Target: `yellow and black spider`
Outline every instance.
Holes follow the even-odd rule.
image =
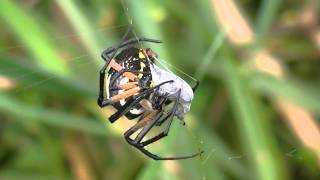
[[[198,81],[193,88],[180,77],[157,66],[154,61],[158,56],[149,48],[145,49],[135,46],[141,42],[161,43],[161,41],[147,38],[134,38],[127,40],[126,39],[132,27],[130,27],[118,45],[107,49],[102,54],[102,58],[106,63],[100,71],[100,87],[98,101],[98,105],[102,108],[106,106],[111,105],[118,110],[113,115],[109,117],[109,121],[113,123],[122,116],[126,116],[129,119],[133,119],[138,118],[138,122],[123,134],[128,143],[136,148],[149,157],[156,160],[175,160],[192,158],[201,154],[202,152],[187,156],[175,157],[160,157],[148,151],[144,147],[159,140],[164,137],[167,136],[173,120],[175,116],[183,122],[184,116],[189,110],[193,97],[193,93],[199,85]],[[167,126],[164,131],[157,135],[147,140],[143,140],[147,133],[155,126],[159,126],[168,120]],[[134,139],[130,139],[130,135],[143,128]],[[121,52],[117,54],[118,50],[124,48]]]

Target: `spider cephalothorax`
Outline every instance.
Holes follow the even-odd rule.
[[[112,123],[124,115],[129,119],[139,119],[135,125],[125,132],[124,136],[128,143],[132,145],[148,156],[156,160],[174,160],[191,158],[201,154],[201,152],[189,156],[175,157],[160,157],[146,150],[144,147],[159,140],[167,135],[171,126],[173,120],[175,116],[183,121],[184,115],[189,111],[193,96],[193,91],[198,87],[198,82],[193,88],[178,76],[157,66],[154,59],[157,59],[157,54],[149,48],[144,49],[136,46],[141,42],[161,43],[162,41],[144,38],[135,38],[124,41],[130,30],[130,28],[118,46],[109,48],[102,53],[102,57],[106,62],[100,73],[100,88],[98,100],[98,105],[101,107],[111,105],[118,110],[108,119]],[[163,132],[154,137],[147,140],[143,139],[150,130],[156,125],[160,125],[168,120],[167,126]],[[142,129],[134,139],[129,138],[131,135],[141,129]],[[116,52],[123,47],[120,53]]]

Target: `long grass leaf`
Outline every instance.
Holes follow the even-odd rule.
[[[284,97],[305,107],[307,107],[315,113],[320,114],[320,98],[319,91],[320,85],[318,88],[313,85],[302,82],[291,80],[280,80],[268,75],[260,74],[256,74],[251,80],[251,84],[257,91],[257,92],[273,96],[280,97]]]
[[[95,30],[96,29],[95,24],[89,21],[88,17],[84,16],[85,13],[81,12],[79,7],[80,6],[76,4],[76,1],[70,0],[57,0],[57,2],[60,7],[66,15],[68,19],[79,36],[79,37],[83,43],[93,59],[95,60],[95,63],[102,62],[100,59],[100,56],[97,56],[97,53],[102,52],[103,48],[100,43],[98,39],[99,35],[100,32]]]
[[[69,72],[67,65],[63,62],[61,57],[57,53],[53,44],[48,40],[50,39],[46,33],[35,19],[13,1],[0,1],[0,17],[2,17],[23,44],[26,45],[26,49],[31,52],[39,66],[52,73],[60,75],[67,75]]]
[[[41,107],[37,107],[29,104],[24,104],[3,93],[0,93],[0,111],[5,114],[11,115],[14,117],[16,117],[15,120],[25,123],[29,123],[27,121],[38,120],[49,125],[61,128],[67,129],[71,129],[93,134],[97,135],[106,136],[108,132],[103,122],[97,121],[92,119],[88,119],[58,111],[49,110]]]
[[[12,58],[5,56],[0,56],[0,74],[6,76],[10,78],[19,84],[18,92],[32,89],[32,90],[36,89],[37,92],[42,93],[48,93],[53,94],[64,97],[66,96],[83,97],[93,96],[96,95],[97,90],[87,85],[89,84],[76,79],[67,77],[63,78],[55,74],[49,73],[43,70],[40,70],[29,64],[20,63],[18,59]]]
[[[266,34],[275,17],[278,10],[282,1],[280,0],[264,0],[260,2],[260,6],[257,17],[256,21],[256,25],[255,32],[256,33],[255,37],[255,41],[254,45],[256,45],[256,46],[260,44],[265,37],[266,39]]]

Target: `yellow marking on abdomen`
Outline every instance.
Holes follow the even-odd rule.
[[[140,67],[141,65],[140,72],[144,72],[143,71],[143,69],[147,66],[142,62],[140,62]],[[141,73],[138,75],[139,80],[140,79],[143,77],[143,74]]]
[[[146,57],[144,55],[140,50],[139,55],[140,60],[144,59]]]

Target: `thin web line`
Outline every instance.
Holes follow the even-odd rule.
[[[163,60],[157,59],[159,58],[154,57],[157,62],[167,70],[172,73],[174,74],[166,65],[170,66],[171,67],[188,77],[195,81],[198,81],[190,75],[186,73],[182,70],[178,68]],[[190,136],[198,142],[197,144],[195,141],[190,141],[193,145],[194,146],[198,148],[199,152],[202,150],[201,146],[198,144],[202,142],[203,141],[199,141],[197,137],[193,134],[195,133],[189,131],[188,128],[186,128],[189,135]],[[122,5],[126,15],[129,23],[132,25],[133,23],[133,21],[129,14],[129,10],[125,3],[125,0],[121,0]],[[138,39],[138,37],[133,27],[132,31],[133,35]],[[138,41],[138,46],[139,44],[140,48],[143,48],[142,42]],[[202,175],[203,177],[203,173],[200,171],[199,171]],[[147,55],[148,60],[150,61],[150,60]],[[208,158],[210,158],[209,156]]]
[[[164,60],[161,60],[155,57],[154,57],[156,61],[168,71],[174,74],[172,70],[167,66],[169,66],[175,70],[181,73],[187,77],[191,79],[196,82],[198,80],[196,79],[187,73],[185,72],[181,69],[169,63]],[[125,0],[121,0],[122,5],[128,20],[128,23],[132,25],[133,23],[133,21],[129,14],[129,9],[127,5],[126,4]],[[132,32],[135,38],[136,36],[137,40],[138,38],[137,34],[134,29],[132,29]],[[138,41],[139,47],[142,48],[143,48],[142,42]],[[149,61],[151,60],[147,57]]]
[[[59,40],[63,40],[71,38],[81,36],[76,32],[72,33],[70,33],[59,36],[54,37],[50,38],[48,38],[48,42],[55,42]],[[114,29],[119,29],[128,26],[128,24],[121,24],[123,25],[106,26],[102,26],[99,28],[97,28],[95,32],[101,32]],[[13,50],[19,48],[27,47],[27,45],[18,44],[18,45],[9,46],[5,47],[0,47],[0,53],[10,50]],[[84,33],[84,35],[87,35],[89,33]]]
[[[42,85],[45,83],[49,82],[49,81],[60,77],[59,75],[50,73],[52,75],[43,79],[25,86],[22,87],[18,89],[17,90],[16,92],[24,91],[36,86]],[[93,64],[93,62],[91,61],[85,61],[80,63],[80,61],[83,61],[85,57],[90,56],[87,54],[83,54],[85,55],[76,56],[73,58],[69,59],[69,62],[72,63],[76,62],[78,64],[76,65]],[[13,79],[17,80],[29,77],[29,76],[38,74],[43,73],[49,73],[43,69],[42,70],[39,66],[39,69],[25,73]]]
[[[47,73],[49,72],[45,70],[40,67],[39,67],[37,63],[34,64],[37,69],[33,70],[31,69],[27,71],[25,71],[18,75],[13,79],[18,80],[29,77],[29,76],[38,74],[39,73]],[[66,63],[70,65],[74,63],[76,66],[76,64],[80,64],[80,61],[87,60],[84,58],[89,56],[89,53],[84,53],[69,58],[65,58],[61,57]],[[43,84],[51,80],[59,77],[58,75],[54,74],[51,75],[51,76],[30,84],[26,86],[21,87],[17,90],[25,90],[38,85]],[[80,36],[77,32],[73,32],[75,33],[70,33],[59,36],[48,38],[48,42],[55,42],[60,40],[60,41]],[[114,29],[119,29],[128,26],[128,24],[120,24],[122,25],[104,26],[100,26],[100,28],[98,28],[93,32],[101,32]],[[8,53],[7,52],[8,50],[12,50],[14,49],[27,47],[27,45],[20,44],[12,46],[0,47],[0,54]],[[0,69],[0,73],[9,72],[15,72],[19,70],[20,72],[21,68],[22,67],[17,66],[16,67],[10,68],[2,68]],[[91,61],[87,61],[84,63],[94,63]],[[99,54],[102,52],[96,52],[94,54]]]

